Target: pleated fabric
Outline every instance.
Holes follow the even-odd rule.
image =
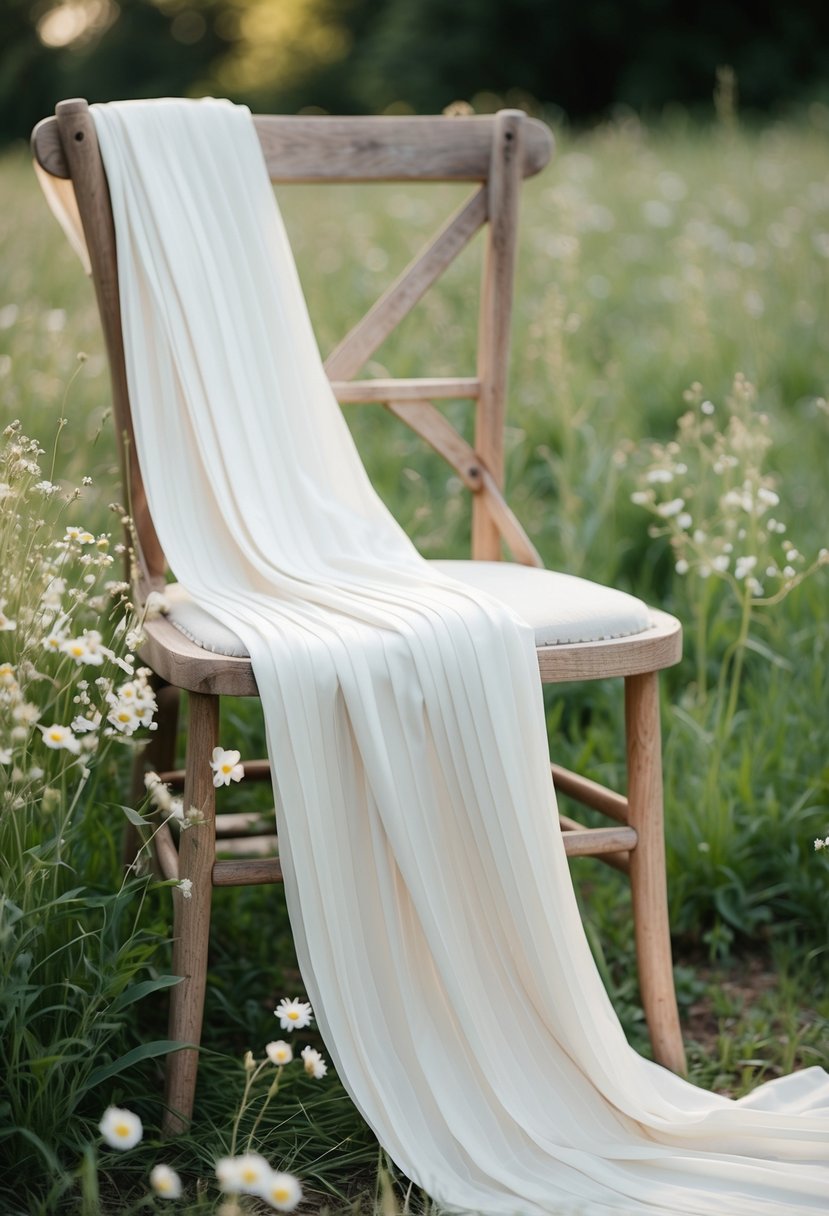
[[[200,605],[238,634],[249,650],[263,704],[288,905],[304,982],[339,1076],[392,1159],[445,1210],[504,1216],[559,1213],[742,1216],[825,1212],[829,1190],[829,1076],[816,1067],[764,1085],[741,1102],[706,1093],[638,1055],[628,1046],[591,957],[578,913],[557,821],[533,631],[505,608],[437,573],[425,563],[373,492],[325,375],[255,129],[246,108],[208,99],[117,103],[92,108],[113,202],[128,375],[139,457],[157,531],[176,576]]]

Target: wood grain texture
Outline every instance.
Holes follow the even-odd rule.
[[[623,853],[635,847],[637,843],[637,832],[629,827],[599,828],[587,828],[581,824],[567,817],[560,817],[563,834],[563,843],[567,856],[598,856],[606,854]]]
[[[652,609],[649,614],[653,625],[649,630],[627,637],[600,641],[539,647],[537,651],[542,682],[554,683],[622,677],[660,670],[674,665],[681,659],[682,633],[680,622],[668,614]]]
[[[663,804],[658,676],[653,672],[630,677],[625,680],[625,706],[629,823],[636,831],[639,843],[630,853],[630,874],[635,936],[641,993],[655,1058],[660,1063],[683,1076],[687,1070],[679,1020],[673,976],[667,898],[663,826]]]
[[[423,180],[448,181],[483,181],[488,173],[493,116],[414,116],[388,117],[268,116],[256,115],[254,121],[273,182],[396,181]],[[71,176],[53,118],[46,118],[36,125],[31,138],[32,153],[45,170],[60,178]],[[538,173],[549,162],[554,146],[553,135],[544,123],[528,118],[522,172],[525,177]]]
[[[386,404],[389,411],[404,422],[422,438],[454,468],[465,485],[474,492],[478,492],[483,486],[482,472],[479,459],[475,451],[438,410],[427,400],[391,400]]]
[[[180,879],[190,880],[189,894],[173,889],[174,926],[172,973],[184,978],[171,992],[168,1038],[195,1045],[170,1054],[167,1063],[165,1098],[166,1108],[162,1123],[165,1134],[177,1134],[185,1128],[192,1115],[205,996],[212,893],[212,875],[215,858],[215,794],[209,762],[214,747],[218,745],[219,701],[218,697],[192,693],[189,697],[189,720],[184,798],[185,808],[196,807],[203,821],[181,833],[178,858]]]
[[[355,381],[339,380],[332,381],[332,386],[336,399],[342,404],[401,402],[415,400],[433,401],[439,399],[477,399],[480,391],[480,384],[476,377],[453,377],[425,378],[377,379]]]
[[[482,189],[477,191],[449,220],[435,237],[405,269],[329,355],[323,366],[331,380],[347,380],[357,372],[465,247],[487,219],[487,191]]]
[[[101,319],[110,370],[116,433],[122,465],[122,473],[138,540],[137,558],[146,578],[150,580],[163,576],[165,561],[150,515],[135,447],[126,375],[118,282],[115,234],[108,189],[93,121],[85,100],[76,99],[59,103],[56,109],[56,122],[62,147],[71,175],[89,254],[93,281]]]
[[[592,642],[562,644],[537,648],[541,682],[552,683],[621,677],[659,670],[676,664],[681,657],[682,635],[680,622],[668,614],[650,609],[652,628],[629,637]],[[237,696],[259,696],[249,659],[231,658],[207,651],[193,643],[163,617],[145,623],[146,639],[139,651],[141,659],[168,681],[190,691]]]
[[[281,883],[283,879],[281,864],[278,858],[250,860],[220,860],[215,863],[213,869],[213,882],[215,886],[230,886],[272,884]]]
[[[480,504],[486,510],[499,538],[503,539],[517,563],[537,568],[543,568],[543,561],[517,517],[507,503],[500,488],[489,469],[485,467],[482,459],[480,468],[481,474],[481,492],[473,503],[473,509]]]
[[[477,409],[474,446],[499,489],[503,488],[503,443],[515,258],[516,254],[521,172],[526,121],[522,111],[504,110],[496,114],[492,135],[491,156],[487,187],[489,224],[487,230],[479,316],[477,370],[482,386]],[[472,557],[484,560],[498,560],[500,555],[499,529],[485,503],[477,498],[473,502]]]

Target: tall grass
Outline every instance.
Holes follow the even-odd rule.
[[[663,679],[669,877],[679,996],[691,1033],[692,1077],[735,1094],[771,1073],[826,1059],[825,910],[829,867],[812,843],[829,832],[826,571],[818,570],[780,601],[746,615],[745,580],[726,582],[675,569],[681,558],[664,523],[632,500],[691,403],[713,402],[718,426],[727,427],[727,399],[738,371],[757,388],[751,409],[771,438],[762,474],[774,480],[789,541],[809,560],[827,545],[829,194],[824,110],[795,126],[646,129],[630,118],[576,138],[561,134],[555,163],[525,190],[515,315],[507,457],[509,499],[549,565],[632,591],[680,616],[686,626],[685,659]],[[123,883],[117,841],[130,789],[121,745],[81,790],[70,779],[61,797],[78,795],[67,832],[42,798],[27,811],[34,839],[3,845],[4,1040],[14,1113],[3,1106],[3,1210],[113,1212],[145,1202],[147,1172],[160,1153],[160,1057],[152,1055],[102,1079],[102,1072],[145,1043],[163,1046],[168,955],[164,941],[168,893],[148,876]],[[71,490],[87,474],[82,524],[96,535],[113,527],[106,505],[119,496],[103,349],[91,290],[41,198],[23,152],[11,151],[0,164],[0,398],[3,415],[43,441],[58,432],[55,478]],[[273,1008],[280,996],[302,991],[280,894],[251,889],[216,892],[198,1122],[164,1157],[186,1178],[184,1211],[214,1211],[213,1162],[225,1152],[245,1075],[241,1057],[274,1038]],[[279,191],[321,346],[328,351],[465,193],[454,187],[357,186]],[[374,1204],[377,1147],[335,1077],[317,1084],[299,1072],[285,1084],[256,1131],[263,1153],[304,1178],[308,1194],[338,1211],[362,1192]],[[380,407],[356,406],[347,415],[376,486],[428,557],[468,553],[469,503],[455,476]],[[366,374],[463,374],[473,371],[479,251],[475,243],[367,366]],[[556,759],[609,782],[623,782],[619,689],[601,682],[546,692],[552,752]],[[577,861],[573,867],[594,952],[632,1041],[647,1051],[636,989],[625,886],[616,875]],[[131,1104],[145,1118],[146,1141],[130,1155],[93,1154],[97,1120],[109,1102]],[[254,704],[225,707],[221,742],[248,758],[263,752],[262,725]],[[446,411],[471,436],[472,406],[452,401]],[[254,804],[266,795],[260,787],[239,794]],[[739,638],[739,680],[732,682]]]

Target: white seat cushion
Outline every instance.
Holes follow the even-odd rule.
[[[643,602],[625,593],[566,574],[503,562],[461,561],[433,561],[432,565],[441,572],[504,602],[534,629],[537,646],[605,640],[633,635],[647,630],[652,625],[648,609]],[[185,635],[204,649],[231,657],[247,658],[247,651],[239,638],[193,602],[181,586],[175,583],[164,590],[169,603],[168,619]]]

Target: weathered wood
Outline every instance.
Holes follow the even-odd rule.
[[[179,855],[169,826],[165,821],[155,829],[153,842],[159,869],[165,880],[173,879],[178,881],[180,877],[179,862]]]
[[[207,967],[212,890],[212,875],[215,858],[215,794],[209,762],[214,748],[218,745],[219,701],[217,697],[191,693],[189,697],[189,720],[184,797],[185,806],[197,808],[202,821],[182,832],[179,847],[179,879],[190,881],[189,892],[173,889],[174,933],[172,972],[184,979],[171,990],[169,1039],[195,1044],[168,1056],[165,1095],[166,1109],[161,1123],[165,1134],[178,1134],[186,1125],[192,1116],[203,1014]]]
[[[217,853],[225,847],[225,840],[259,834],[259,829],[266,826],[267,816],[259,811],[216,814]]]
[[[668,913],[663,828],[663,805],[658,675],[651,672],[626,678],[625,683],[625,711],[627,752],[629,821],[638,838],[638,844],[630,853],[630,874],[635,936],[641,995],[655,1058],[662,1065],[684,1076],[686,1066],[674,986]]]
[[[474,450],[439,411],[427,400],[392,400],[387,403],[387,409],[418,434],[454,468],[465,485],[474,492],[480,491],[483,484],[480,462]]]
[[[271,178],[274,182],[397,181],[422,180],[447,181],[484,181],[489,168],[493,116],[434,117],[408,116],[395,117],[257,116],[253,116]],[[70,174],[53,118],[46,118],[36,126],[32,136],[32,152],[43,168],[58,178],[67,178]],[[551,131],[539,120],[528,120],[522,168],[524,177],[538,173],[548,163],[554,146]]]
[[[586,806],[602,813],[624,825],[628,824],[628,811],[626,798],[600,784],[555,764],[551,764],[551,771],[556,790]]]
[[[267,858],[269,859],[216,861],[213,868],[213,884],[220,887],[229,886],[267,884],[275,884],[283,881],[281,863],[278,858]]]
[[[542,683],[557,683],[622,677],[660,670],[675,665],[681,657],[681,625],[675,618],[656,610],[650,610],[652,627],[644,632],[621,638],[582,643],[570,643],[537,648],[537,652]]]
[[[109,362],[116,432],[124,479],[138,543],[137,559],[149,581],[163,577],[165,561],[149,511],[135,447],[126,376],[118,283],[115,235],[108,189],[94,125],[87,103],[80,98],[57,103],[56,120],[59,136],[71,175],[84,231]]]
[[[521,111],[503,110],[497,114],[493,131],[490,168],[487,185],[489,223],[487,233],[480,306],[478,341],[478,375],[481,382],[481,393],[478,401],[474,446],[499,489],[503,488],[503,441],[514,273],[517,239],[519,196],[525,116]],[[499,528],[483,500],[477,498],[473,502],[472,557],[483,560],[500,559]]]
[[[347,380],[357,372],[465,247],[487,219],[487,191],[481,188],[455,213],[436,236],[406,268],[343,339],[325,361],[325,370],[331,380]]]
[[[600,856],[605,854],[626,853],[637,845],[637,832],[629,827],[599,828],[589,828],[565,816],[560,816],[560,822],[563,832],[563,842],[567,856]]]
[[[441,378],[375,379],[356,381],[340,380],[332,381],[332,388],[337,399],[342,404],[381,403],[445,399],[477,399],[480,391],[480,384],[476,377],[455,378],[442,376]]]
[[[477,504],[483,506],[497,531],[510,550],[517,563],[538,568],[543,568],[544,563],[515,514],[508,505],[490,470],[482,465],[480,466],[481,478],[481,492],[473,502],[473,512]]]
[[[277,836],[272,832],[267,834],[251,835],[241,835],[221,840],[217,847],[217,852],[222,859],[228,855],[232,858],[238,857],[265,858],[274,856],[277,851]]]

